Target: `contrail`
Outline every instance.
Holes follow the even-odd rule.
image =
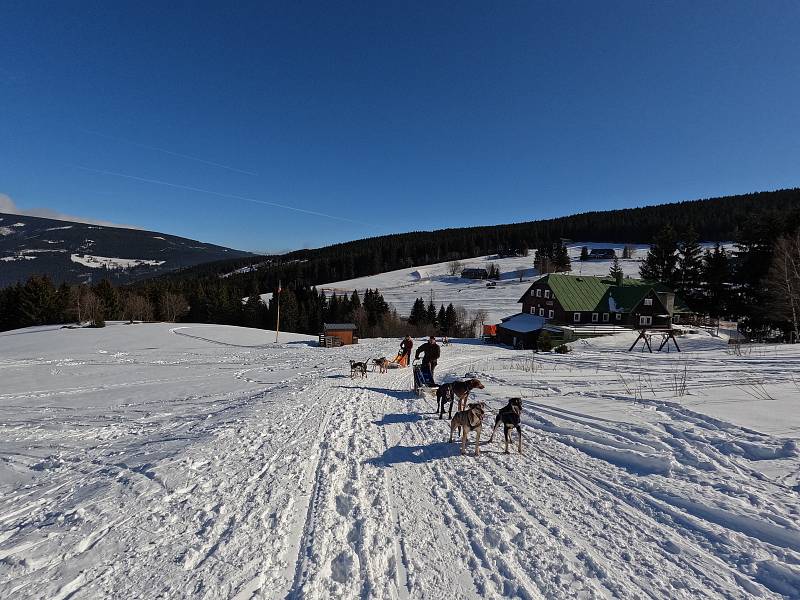
[[[254,176],[259,176],[255,173],[240,169],[223,164],[197,157],[141,143],[124,138],[109,135],[99,132],[83,128],[80,129],[84,132],[111,140],[117,141],[179,157],[239,173]]]
[[[373,227],[376,226],[373,224],[338,216],[277,203],[233,194],[223,193],[164,181],[160,180],[147,178],[121,173],[92,168],[79,165],[70,165],[75,168],[86,171],[154,184],[201,193],[213,195],[220,197],[235,199],[269,206],[316,216]]]

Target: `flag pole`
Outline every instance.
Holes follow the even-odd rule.
[[[280,280],[278,284],[277,295],[277,311],[276,330],[276,334],[275,343],[278,344],[278,338],[280,326],[280,303],[281,285]]]

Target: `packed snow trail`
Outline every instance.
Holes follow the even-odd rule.
[[[721,409],[740,419],[742,408],[731,409],[737,394],[764,393],[764,402],[777,409],[794,383],[790,370],[800,366],[800,353],[789,347],[776,361],[767,353],[735,357],[701,338],[685,342],[694,355],[648,357],[614,350],[612,339],[577,345],[573,355],[530,355],[477,344],[457,343],[445,348],[436,376],[441,382],[469,373],[481,377],[487,388],[472,395],[488,403],[481,457],[462,456],[431,401],[412,396],[410,368],[350,380],[346,361],[390,354],[395,340],[365,340],[357,346],[328,350],[314,347],[312,339],[296,336],[274,346],[268,333],[217,326],[111,326],[104,331],[29,331],[18,337],[1,334],[0,357],[2,416],[0,494],[0,598],[402,598],[685,598],[800,597],[800,544],[796,416],[788,411],[777,424],[759,415],[748,417],[781,433],[765,433],[721,418]],[[494,413],[511,395],[524,395],[523,454],[503,454],[502,432],[487,444]],[[660,395],[691,356],[693,395]],[[759,384],[733,385],[729,372],[757,375]],[[634,372],[654,393],[635,389]]]

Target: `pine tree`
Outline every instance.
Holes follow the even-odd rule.
[[[438,312],[437,318],[437,322],[440,333],[446,334],[446,311],[444,305],[442,304]]]
[[[54,314],[55,302],[55,290],[48,276],[31,276],[21,290],[19,301],[19,310],[22,321],[21,326],[41,325],[54,322],[56,318]]]
[[[619,258],[615,256],[612,263],[611,268],[610,266],[609,276],[616,281],[624,276],[624,274],[619,262]]]
[[[104,309],[104,317],[109,320],[115,320],[120,317],[121,307],[120,299],[118,290],[112,286],[111,282],[106,278],[101,281],[94,289],[94,291],[102,302]]]
[[[581,248],[580,259],[582,261],[587,261],[589,258],[589,254],[588,247],[584,246]]]
[[[569,257],[567,247],[559,243],[554,247],[553,254],[553,258],[556,269],[559,272],[566,272],[571,271],[571,261]]]
[[[421,298],[417,298],[414,303],[411,310],[410,315],[408,320],[411,325],[419,326],[425,323],[426,315],[424,300]]]
[[[653,240],[653,244],[640,268],[640,275],[643,280],[662,283],[674,287],[676,275],[677,253],[677,236],[671,225],[666,225]]]
[[[447,307],[444,318],[444,325],[443,327],[445,335],[451,336],[456,334],[459,323],[458,322],[458,315],[454,306],[451,302]]]
[[[703,258],[702,271],[702,307],[711,317],[718,318],[728,313],[730,302],[730,290],[729,285],[731,278],[730,261],[724,248],[718,242],[712,251],[707,250]]]
[[[685,300],[691,304],[695,303],[701,295],[702,259],[702,249],[693,230],[690,230],[686,235],[686,241],[679,244],[679,250],[676,267],[676,290]]]
[[[434,331],[437,325],[436,319],[437,313],[434,305],[432,301],[430,301],[427,307],[426,314],[426,324],[430,326]]]
[[[255,328],[265,328],[266,324],[264,321],[266,307],[258,294],[253,294],[248,299],[245,305],[244,314],[245,326]]]

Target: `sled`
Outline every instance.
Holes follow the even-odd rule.
[[[429,370],[416,362],[413,365],[413,385],[415,394],[420,398],[429,397],[435,397],[438,386],[434,383],[433,378]]]
[[[407,357],[404,353],[399,353],[393,360],[388,363],[387,368],[400,368],[408,366]]]

